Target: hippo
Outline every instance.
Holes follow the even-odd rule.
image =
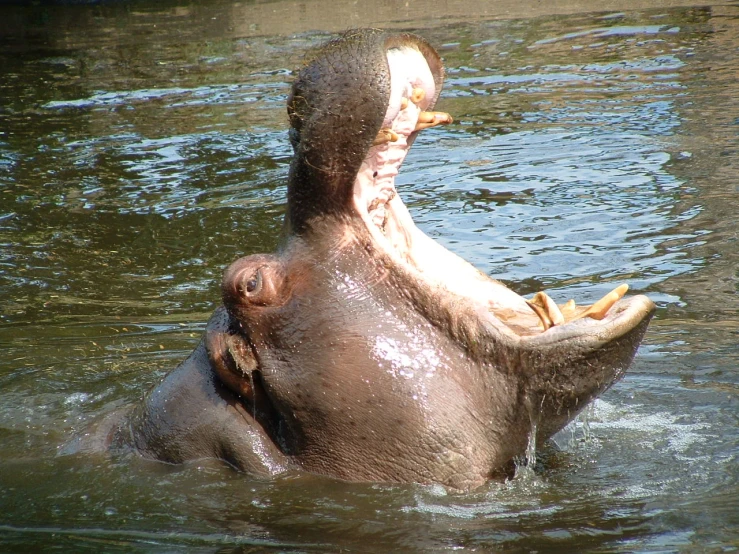
[[[593,305],[557,304],[543,291],[527,300],[457,256],[418,229],[394,185],[400,166],[419,132],[453,122],[448,113],[433,111],[444,81],[443,61],[429,43],[415,35],[370,29],[350,31],[314,50],[298,73],[288,98],[289,136],[294,152],[288,178],[284,236],[278,252],[242,257],[225,270],[222,282],[222,306],[215,310],[196,349],[141,401],[106,429],[106,449],[135,451],[144,457],[174,463],[213,457],[254,476],[267,477],[295,469],[349,481],[436,484],[469,491],[504,473],[533,440],[539,445],[565,426],[593,400],[625,375],[656,307],[645,295],[626,297],[624,284]]]

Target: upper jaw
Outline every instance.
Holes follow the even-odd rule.
[[[453,122],[449,113],[430,111],[438,97],[443,79],[443,71],[438,57],[431,57],[418,48],[424,44],[403,43],[389,48],[386,55],[390,77],[390,92],[388,104],[382,125],[358,172],[353,185],[353,209],[362,219],[375,240],[407,261],[413,246],[413,235],[418,232],[406,208],[395,189],[395,179],[415,137],[420,130]]]

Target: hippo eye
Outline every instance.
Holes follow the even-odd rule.
[[[246,282],[245,286],[246,292],[250,294],[257,293],[261,290],[262,286],[262,279],[261,270],[257,270],[257,272]]]
[[[374,171],[373,174],[373,178],[376,178],[378,176],[378,172],[376,171]]]

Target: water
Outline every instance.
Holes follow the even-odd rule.
[[[130,457],[56,456],[60,445],[95,419],[140,397],[193,348],[218,301],[220,273],[234,258],[274,249],[281,224],[289,153],[284,103],[288,85],[304,51],[345,25],[362,23],[357,6],[331,10],[289,1],[253,4],[217,2],[0,6],[0,436],[0,551],[150,552],[461,551],[725,552],[739,550],[738,423],[739,310],[737,218],[739,119],[737,68],[739,13],[735,4],[579,14],[577,5],[559,4],[550,10],[520,2],[498,12],[457,1],[444,6],[451,16],[378,2],[368,23],[418,31],[439,48],[449,72],[440,109],[453,113],[455,125],[426,132],[417,142],[400,176],[401,192],[422,229],[490,274],[529,294],[545,288],[556,300],[593,301],[622,281],[653,298],[660,308],[630,373],[576,422],[537,450],[516,479],[460,495],[435,487],[343,483],[308,475],[286,475],[271,481],[256,480],[209,461],[175,467]]]

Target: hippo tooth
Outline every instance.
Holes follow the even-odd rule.
[[[425,98],[426,94],[425,89],[418,87],[412,90],[410,97],[410,101],[414,103],[414,104],[418,104]]]
[[[387,128],[383,128],[378,131],[377,136],[371,145],[375,146],[385,144],[389,142],[396,142],[399,138],[398,134],[391,129]]]
[[[433,127],[444,124],[449,124],[453,122],[453,118],[449,113],[443,112],[433,112],[422,111],[419,114],[416,126],[414,130],[417,131]]]
[[[527,303],[540,319],[540,323],[544,331],[548,330],[552,325],[552,323],[548,315],[543,307],[532,301],[525,300]]]
[[[545,330],[552,326],[564,324],[565,319],[559,308],[553,300],[545,292],[539,292],[530,300],[525,300],[539,317]]]
[[[576,313],[577,307],[575,301],[571,299],[560,307],[561,312],[565,318],[566,321],[570,321],[577,315]]]
[[[591,306],[578,308],[572,299],[560,307],[544,292],[537,292],[532,299],[526,301],[539,318],[544,331],[554,326],[586,317],[598,320],[602,320],[614,304],[625,295],[629,285],[623,284],[611,291]]]
[[[574,319],[579,319],[584,317],[588,317],[592,319],[600,320],[604,318],[609,310],[616,302],[622,298],[629,288],[627,284],[622,284],[614,289],[588,308],[588,309],[575,317]]]

